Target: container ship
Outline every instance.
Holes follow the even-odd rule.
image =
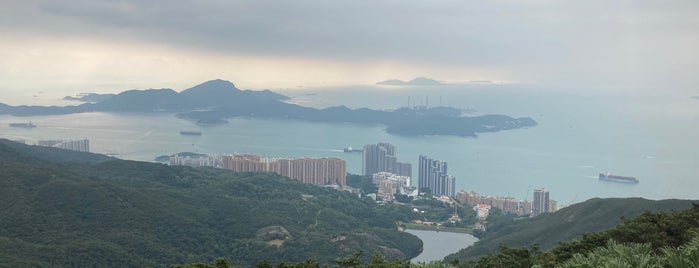
[[[604,181],[608,181],[624,183],[629,183],[634,184],[639,182],[637,178],[631,177],[621,176],[609,174],[610,173],[604,174],[600,173],[599,176],[599,180]]]
[[[180,135],[187,135],[194,136],[198,136],[202,135],[202,132],[198,131],[180,131]]]
[[[37,126],[30,122],[27,123],[10,123],[9,125],[10,127],[27,128],[33,128]]]

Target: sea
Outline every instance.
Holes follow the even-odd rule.
[[[68,139],[89,138],[92,152],[111,155],[123,159],[153,161],[155,157],[180,152],[191,152],[219,154],[248,153],[271,157],[338,157],[346,160],[348,172],[361,174],[361,153],[343,153],[345,147],[361,148],[365,144],[388,142],[396,146],[399,161],[413,163],[413,174],[417,174],[418,157],[422,154],[448,163],[448,172],[456,178],[457,189],[493,196],[509,196],[522,200],[531,200],[534,189],[546,188],[559,205],[566,205],[597,197],[641,197],[651,199],[699,199],[699,101],[686,94],[671,94],[655,91],[637,93],[620,90],[594,91],[557,89],[518,85],[471,84],[428,87],[396,87],[362,86],[327,88],[280,89],[275,91],[291,97],[289,102],[319,108],[342,105],[352,108],[393,109],[405,106],[448,106],[462,109],[465,116],[488,114],[503,114],[515,117],[531,117],[539,123],[536,127],[481,134],[476,137],[434,136],[397,136],[386,133],[383,126],[342,123],[315,123],[292,120],[233,118],[225,125],[202,126],[177,118],[173,114],[103,113],[88,113],[65,115],[21,117],[0,115],[0,137],[33,144],[42,139]],[[17,104],[17,98],[24,98],[24,104],[74,105],[78,103],[59,100],[58,95],[74,95],[78,92],[55,93],[42,95],[0,97],[0,102]],[[632,184],[598,181],[598,173],[607,173],[635,177],[641,182]],[[9,127],[9,123],[30,121],[38,127],[29,129]],[[202,131],[202,136],[180,135],[179,131]]]

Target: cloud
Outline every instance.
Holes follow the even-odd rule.
[[[672,5],[645,1],[324,1],[154,1],[79,0],[71,2],[41,0],[15,3],[14,7],[0,11],[0,27],[6,31],[50,37],[84,38],[158,44],[225,55],[306,58],[319,61],[346,62],[356,64],[384,63],[435,66],[439,69],[470,70],[476,69],[493,70],[504,79],[548,83],[580,82],[590,84],[616,84],[635,85],[647,83],[663,84],[669,81],[690,84],[697,82],[693,75],[699,60],[692,48],[698,45],[699,22],[695,15],[699,5],[697,1],[675,1]]]

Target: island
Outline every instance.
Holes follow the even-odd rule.
[[[412,136],[443,135],[470,137],[476,137],[477,133],[491,132],[535,126],[538,123],[529,117],[515,118],[505,115],[494,114],[475,116],[462,116],[461,110],[449,107],[413,108],[402,108],[391,111],[375,110],[366,108],[352,109],[345,106],[339,106],[322,109],[311,108],[285,102],[289,97],[267,90],[259,91],[241,90],[228,80],[211,80],[180,92],[169,89],[128,90],[96,102],[88,102],[74,106],[12,106],[0,103],[0,114],[8,114],[18,116],[56,115],[91,112],[169,113],[175,114],[179,118],[192,121],[198,124],[226,124],[228,118],[240,117],[265,119],[298,120],[313,122],[375,124],[384,125],[389,134]]]
[[[109,94],[87,93],[81,93],[76,96],[66,96],[62,99],[65,100],[74,101],[85,102],[94,103],[102,101],[112,97],[116,95],[114,94]]]
[[[408,81],[404,81],[396,79],[394,79],[378,82],[375,84],[379,85],[400,86],[438,86],[445,85],[439,81],[432,79],[424,77],[418,77]]]

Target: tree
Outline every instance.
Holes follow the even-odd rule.
[[[396,201],[400,202],[401,203],[409,204],[412,200],[413,198],[407,195],[399,194],[395,194],[394,196]]]
[[[584,267],[622,267],[649,268],[662,267],[657,257],[653,255],[652,247],[648,244],[630,244],[624,245],[609,239],[606,246],[598,248],[589,253],[585,254],[576,253],[571,259],[557,267],[565,268]]]

